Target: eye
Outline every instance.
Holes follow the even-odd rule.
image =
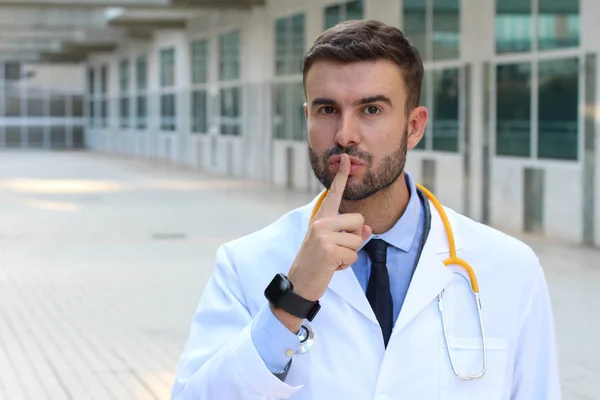
[[[319,113],[324,114],[331,114],[335,112],[335,111],[334,107],[330,106],[325,106],[320,109],[319,108]]]
[[[376,115],[382,111],[377,107],[375,106],[369,106],[365,108],[365,112],[369,115]]]

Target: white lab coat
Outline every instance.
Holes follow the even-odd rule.
[[[451,350],[460,373],[478,373],[482,364],[482,350],[477,312],[468,283],[458,274],[465,270],[445,266],[441,261],[448,256],[448,245],[441,219],[431,203],[432,222],[429,236],[386,351],[377,320],[351,268],[335,273],[328,289],[321,299],[322,309],[310,325],[317,336],[310,352],[295,355],[286,381],[282,382],[269,371],[257,352],[250,335],[250,325],[253,318],[266,303],[264,289],[277,272],[287,273],[304,237],[315,200],[311,204],[292,211],[264,229],[224,245],[217,252],[215,270],[202,296],[192,323],[190,335],[179,364],[171,399],[184,400],[252,400],[265,399],[326,400],[340,399],[363,400],[371,399],[508,400],[553,400],[561,398],[557,362],[554,323],[546,281],[537,257],[529,247],[517,240],[445,208],[455,236],[458,255],[470,263],[475,270],[479,281],[487,344],[487,372],[483,378],[472,381],[459,381],[452,371],[444,341],[437,296],[445,288],[444,305]]]

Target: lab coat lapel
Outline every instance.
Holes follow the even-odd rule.
[[[329,288],[347,302],[355,309],[376,324],[378,324],[376,317],[354,272],[350,266],[344,270],[335,272],[330,283]]]
[[[443,264],[443,260],[448,257],[448,244],[446,235],[442,221],[433,205],[430,202],[432,219],[430,232],[412,279],[400,313],[395,325],[392,336],[410,323],[423,309],[427,307],[450,282],[453,277],[451,270]],[[452,228],[456,227],[456,223],[451,222]],[[457,239],[456,230],[454,229],[455,235],[455,239]],[[457,249],[459,246],[458,240],[456,240]]]

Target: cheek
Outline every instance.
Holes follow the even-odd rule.
[[[328,149],[332,147],[336,132],[336,128],[331,121],[316,120],[314,118],[307,120],[307,129],[309,144],[316,152]]]
[[[396,118],[387,118],[375,121],[368,121],[362,125],[363,141],[365,145],[373,155],[379,154],[386,155],[395,151],[401,145],[403,136],[405,132],[403,121]]]

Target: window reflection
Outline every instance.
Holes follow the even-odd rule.
[[[286,66],[286,50],[288,42],[287,31],[287,19],[278,19],[275,24],[275,57],[276,63],[275,67],[276,75],[282,75],[288,73]]]
[[[578,74],[579,64],[578,59],[559,60],[541,61],[539,65],[539,104],[538,117],[539,121],[538,154],[539,158],[547,158],[577,160],[578,118]]]
[[[460,27],[460,0],[434,0],[433,17],[433,59],[450,59],[459,57]]]
[[[362,0],[353,0],[355,1],[351,1],[346,4],[346,20],[353,20],[362,19],[363,17],[363,7]]]
[[[448,69],[448,70],[433,71],[434,98],[433,127],[433,149],[445,151],[458,151],[459,121],[459,69]]]
[[[329,29],[331,27],[335,26],[341,19],[341,6],[339,5],[334,5],[325,8],[325,29]]]
[[[532,48],[532,17],[531,0],[513,1],[515,0],[496,0],[496,16],[495,20],[496,42],[496,50],[498,53],[519,52],[530,51]]]
[[[274,91],[273,107],[274,111],[273,120],[274,137],[278,139],[297,140],[302,140],[306,139],[306,122],[304,114],[304,104],[305,100],[302,82],[291,82],[289,83],[279,83],[275,84]]]
[[[530,156],[531,114],[531,63],[503,65],[497,66],[496,78],[497,86],[496,111],[496,151],[497,155],[518,156]]]
[[[192,132],[199,133],[206,133],[208,130],[207,105],[207,90],[198,90],[192,92]]]
[[[324,28],[327,29],[334,26],[340,22],[350,20],[362,19],[364,14],[363,5],[363,0],[351,0],[353,1],[344,2],[326,7],[324,11]]]
[[[426,50],[426,45],[427,41],[426,34],[427,30],[426,15],[426,0],[404,0],[403,5],[403,30],[405,34],[419,51],[423,59],[427,59]]]
[[[224,135],[240,135],[241,97],[240,88],[236,87],[231,88],[221,89],[220,92],[221,125],[221,133]]]
[[[579,45],[579,28],[580,24],[579,13],[579,0],[539,0],[538,33],[538,46],[540,50],[570,47],[574,47]]]

